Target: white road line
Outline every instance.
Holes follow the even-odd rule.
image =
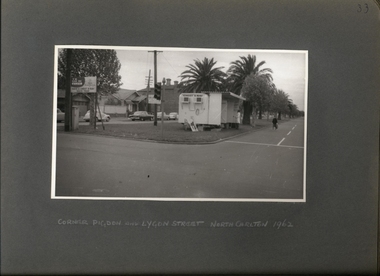
[[[271,144],[257,143],[246,142],[232,141],[223,141],[229,143],[246,144],[251,145],[268,146],[284,147],[289,148],[301,148],[301,149],[304,147],[295,146],[291,146]]]
[[[290,130],[289,133],[287,134],[288,136],[291,132]]]
[[[286,139],[284,138],[276,145],[278,146]]]

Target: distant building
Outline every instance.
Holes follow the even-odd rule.
[[[135,111],[140,110],[141,101],[143,100],[136,90],[123,89],[121,87],[118,91],[110,95],[103,97],[99,104],[104,113],[111,114],[115,116],[121,115],[126,116],[131,113]]]
[[[120,88],[116,93],[106,96],[102,102],[101,106],[102,105],[109,105],[122,106],[126,106],[127,102],[126,104],[125,100],[130,97],[137,92],[135,91],[137,90],[122,89]]]
[[[100,108],[102,112],[113,114],[125,114],[128,112],[133,112],[139,110],[144,110],[142,102],[145,98],[140,95],[136,90],[120,89],[115,93],[105,96],[101,96],[98,102]],[[79,116],[84,116],[90,108],[90,94],[80,93],[76,94],[72,94],[72,106],[79,106]],[[57,107],[63,111],[65,111],[65,93],[66,93],[64,89],[58,89],[57,102]]]
[[[72,97],[72,105],[74,106],[78,106],[79,108],[79,116],[84,116],[87,111],[89,108],[90,98],[85,94],[79,93],[77,94],[73,94]],[[57,107],[64,112],[66,111],[65,108],[65,93],[66,93],[65,89],[58,89],[57,94]]]
[[[129,113],[141,110],[145,110],[143,108],[143,101],[146,99],[142,95],[135,90],[121,89],[119,89],[116,93],[111,96],[115,97],[121,101],[120,105],[122,106],[126,106],[126,109]]]
[[[135,90],[124,89],[120,88],[117,92],[111,95],[103,96],[99,99],[98,103],[102,112],[113,114],[125,114],[127,115],[134,112],[148,109],[148,112],[154,112],[154,105],[157,104],[157,111],[161,111],[161,102],[156,100],[154,97],[154,89],[152,86],[148,95],[147,88],[142,89],[137,91]],[[174,81],[174,84],[171,83],[171,79],[166,79],[164,99],[165,100],[164,107],[164,112],[168,114],[172,112],[178,112],[179,92],[178,81]],[[72,106],[78,106],[80,115],[78,116],[84,116],[90,107],[90,97],[85,94],[79,93],[77,94],[73,94],[72,101]],[[57,107],[64,111],[65,111],[65,89],[58,89]],[[147,101],[147,95],[149,100]],[[147,106],[147,102],[150,104]]]
[[[162,86],[162,91],[165,90],[164,95],[164,112],[168,114],[172,112],[177,112],[178,114],[179,96],[179,92],[178,81],[174,81],[174,84],[171,83],[171,79],[166,79],[166,84],[164,89]],[[151,87],[149,92],[149,96],[148,100],[149,104],[148,108],[148,112],[154,112],[154,104],[157,104],[157,111],[161,111],[161,102],[157,101],[154,97],[154,87]],[[147,88],[142,89],[137,91],[140,95],[144,96],[144,104],[146,104]]]

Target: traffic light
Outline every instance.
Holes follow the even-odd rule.
[[[161,83],[156,83],[155,86],[154,94],[154,98],[158,100],[161,100]]]

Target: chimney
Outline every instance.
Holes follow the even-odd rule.
[[[168,78],[166,80],[166,85],[169,85],[167,86],[171,85],[171,80],[172,79]]]
[[[178,81],[174,81],[174,85],[177,86],[178,85]]]

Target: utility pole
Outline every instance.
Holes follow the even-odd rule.
[[[161,137],[163,140],[163,133],[164,117],[164,99],[165,89],[165,85],[166,81],[165,78],[163,78],[162,83],[162,89],[163,87],[161,94]]]
[[[66,80],[65,101],[65,131],[67,132],[72,130],[72,104],[71,83],[71,63],[72,49],[67,49],[66,62]]]
[[[95,116],[94,123],[94,129],[96,129],[97,119],[97,114],[96,116],[97,112],[97,111],[96,109],[98,104],[97,97],[98,99],[97,94],[96,92],[93,97],[94,97],[94,104],[95,102],[94,111]]]
[[[157,53],[159,52],[163,52],[161,51],[153,50],[155,51],[150,51],[148,52],[153,52],[154,54],[154,84],[156,87],[157,81]],[[157,104],[155,104],[154,107],[154,126],[157,126]]]
[[[149,101],[149,96],[150,88],[150,84],[151,70],[149,70],[148,82],[147,89],[147,93],[146,97],[147,95],[146,102],[146,108],[145,108],[148,113]]]

